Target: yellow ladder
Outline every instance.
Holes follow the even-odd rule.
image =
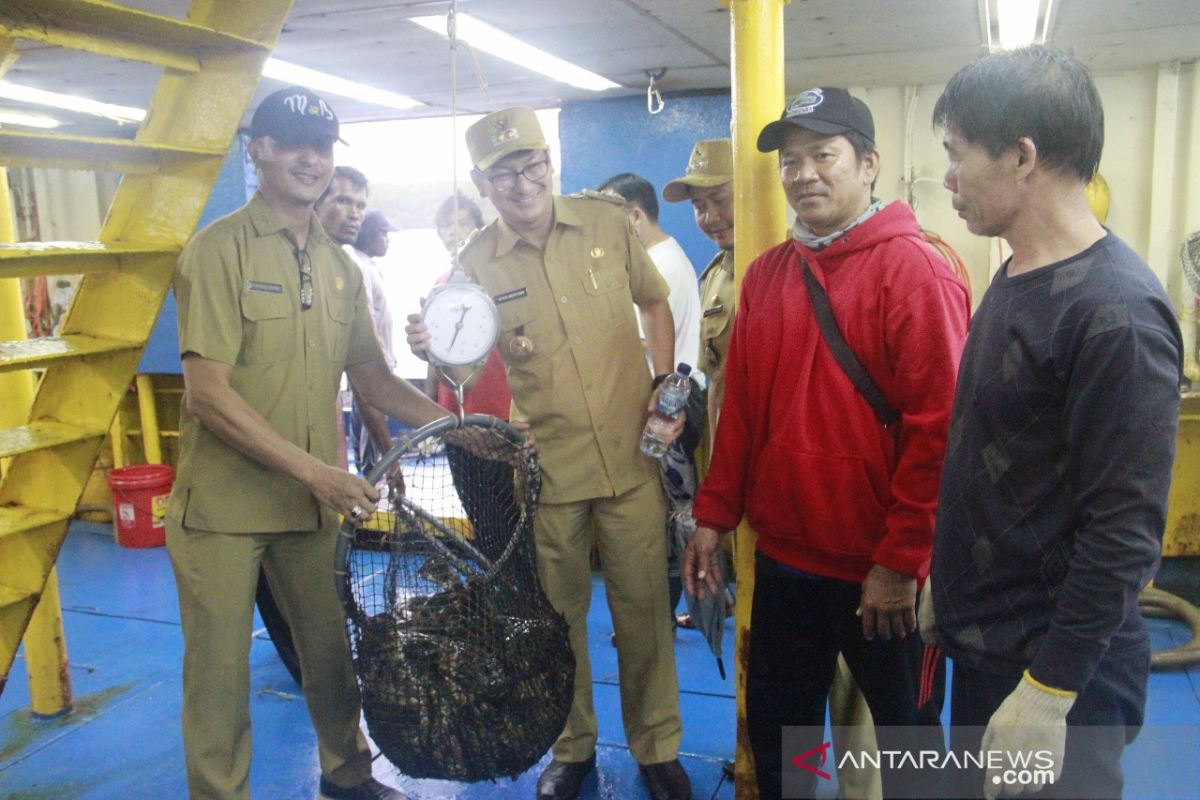
[[[69,708],[70,696],[60,624],[29,626],[35,609],[57,621],[60,617],[52,570],[77,503],[120,402],[130,383],[170,282],[177,254],[194,230],[260,74],[291,7],[292,0],[194,0],[185,20],[174,19],[99,0],[3,0],[0,4],[0,76],[17,56],[15,40],[23,39],[162,66],[164,71],[134,141],[0,129],[0,167],[27,166],[113,171],[124,173],[97,241],[0,245],[0,279],[37,275],[83,274],[58,337],[0,342],[0,372],[39,370],[41,374],[26,425],[0,430],[0,459],[12,459],[0,482],[0,693],[23,637],[28,657],[50,661],[48,672],[63,675],[57,686],[40,686],[30,664],[34,713],[49,714]]]

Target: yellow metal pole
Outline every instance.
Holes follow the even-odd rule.
[[[146,374],[137,374],[136,383],[144,452],[148,464],[162,464],[161,444],[152,378]]]
[[[732,136],[734,155],[735,280],[739,291],[746,267],[760,253],[779,242],[785,234],[786,210],[774,154],[760,154],[755,146],[759,132],[769,122],[779,117],[785,100],[783,10],[790,0],[725,0],[731,12]],[[748,657],[750,612],[754,586],[754,564],[755,534],[745,522],[738,529],[735,557],[737,577],[735,682],[737,697],[737,739],[735,795],[738,800],[753,800],[758,794],[746,727],[745,704],[746,661]]]
[[[119,468],[126,465],[124,450],[124,431],[121,422],[121,418],[120,407],[115,415],[110,430],[110,436],[113,464],[113,468]]]
[[[44,718],[62,715],[71,710],[73,692],[66,647],[56,567],[52,567],[24,637],[26,663],[30,693],[30,707],[33,715]]]
[[[39,716],[55,716],[70,711],[72,694],[56,571],[52,568],[23,638],[32,713]],[[17,427],[26,423],[33,400],[33,385],[30,373],[20,370],[0,374],[0,393],[8,402],[0,403],[0,428]],[[0,340],[17,340],[26,338],[24,311],[19,281],[11,279],[0,279]],[[15,238],[7,171],[0,166],[0,242],[12,243]]]

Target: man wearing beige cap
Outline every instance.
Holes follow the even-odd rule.
[[[702,315],[700,326],[700,354],[697,366],[709,379],[708,406],[708,425],[710,433],[715,430],[723,393],[723,367],[735,310],[734,257],[733,174],[732,144],[730,138],[697,141],[691,153],[685,175],[664,185],[662,195],[667,202],[691,201],[698,227],[721,249],[700,275],[700,292]]]
[[[621,201],[600,196],[562,197],[552,195],[553,169],[541,127],[531,109],[511,108],[489,114],[467,129],[475,186],[496,208],[500,217],[474,237],[460,254],[460,264],[495,298],[501,317],[500,346],[513,399],[512,420],[527,423],[539,445],[544,483],[535,529],[540,577],[549,600],[567,618],[576,664],[574,700],[565,729],[553,747],[553,760],[537,781],[539,799],[570,800],[594,766],[597,735],[585,623],[591,594],[590,551],[594,539],[600,555],[617,642],[622,713],[628,745],[653,799],[690,797],[690,781],[677,759],[681,726],[666,576],[665,505],[656,463],[639,452],[639,440],[653,393],[672,368],[674,330],[666,285],[631,228]],[[427,351],[430,335],[418,315],[411,315],[406,330],[414,354]],[[657,379],[649,381],[633,306],[640,312]]]

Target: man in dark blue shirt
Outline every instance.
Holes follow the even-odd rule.
[[[963,354],[940,493],[931,578],[921,609],[921,629],[953,658],[951,750],[1043,753],[1052,764],[1053,786],[1018,785],[1002,770],[977,771],[967,779],[966,796],[1009,796],[1043,789],[1038,797],[1121,797],[1120,754],[1143,721],[1150,647],[1136,597],[1152,576],[1159,557],[1178,421],[1182,342],[1171,304],[1155,275],[1126,244],[1099,224],[1088,208],[1084,187],[1096,172],[1103,144],[1103,113],[1096,89],[1083,64],[1051,48],[1037,46],[983,57],[958,71],[935,106],[934,122],[944,130],[949,163],[945,179],[954,207],[974,234],[1003,237],[1013,249],[981,301]]]

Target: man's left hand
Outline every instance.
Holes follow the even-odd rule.
[[[870,642],[877,636],[885,640],[901,639],[916,630],[916,603],[917,581],[915,577],[906,576],[876,563],[863,583],[859,613],[862,619],[863,635]]]
[[[1057,781],[1062,769],[1067,729],[1066,717],[1075,701],[1076,693],[1052,688],[1035,681],[1027,669],[1018,685],[1002,703],[990,719],[982,740],[981,751],[984,755],[993,751],[1008,753],[997,768],[987,770],[983,790],[985,798],[992,800],[1001,794],[1012,796],[1036,792],[1048,784],[1037,782],[1025,785],[1019,783],[1005,784],[1002,774],[1027,754],[1040,767],[1053,771],[1053,780]]]

